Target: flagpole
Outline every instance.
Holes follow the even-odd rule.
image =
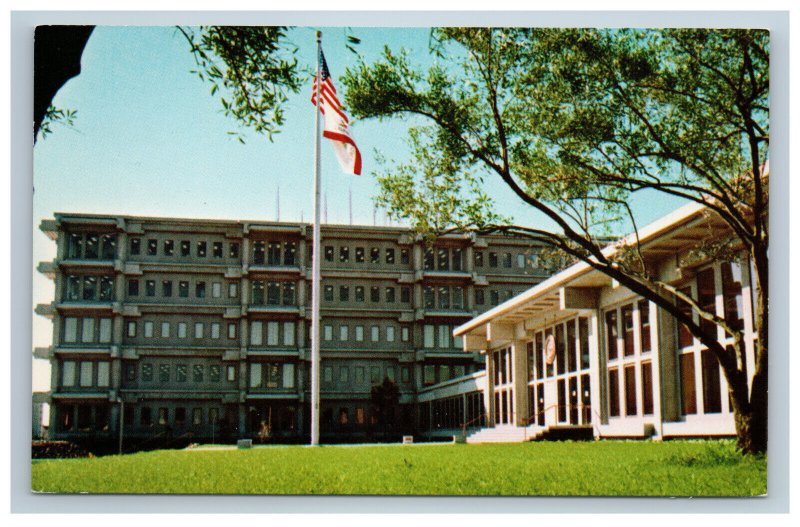
[[[321,135],[320,130],[321,124],[320,113],[321,95],[321,63],[320,59],[321,47],[321,31],[316,31],[317,45],[317,71],[315,87],[316,93],[315,134],[315,150],[313,239],[312,246],[312,285],[311,289],[312,297],[311,346],[311,435],[310,442],[311,446],[319,445],[320,389],[320,263],[320,198],[321,158],[320,154],[321,142]]]

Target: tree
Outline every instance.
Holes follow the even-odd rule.
[[[385,378],[382,384],[376,384],[371,387],[371,404],[378,421],[382,428],[385,435],[387,428],[393,431],[396,421],[399,416],[399,407],[400,393],[399,388],[395,382]]]
[[[768,295],[768,176],[764,173],[768,155],[769,34],[759,30],[610,30],[494,28],[442,28],[433,30],[430,50],[435,62],[425,71],[411,64],[406,53],[385,49],[382,59],[372,64],[361,62],[345,74],[346,100],[354,117],[383,119],[422,115],[427,123],[410,129],[411,159],[405,163],[385,162],[385,169],[377,175],[382,190],[378,200],[396,217],[409,218],[419,230],[439,232],[452,228],[521,235],[549,245],[595,268],[674,316],[718,359],[729,385],[739,447],[747,454],[767,451]],[[745,344],[741,331],[669,284],[661,282],[635,243],[608,257],[603,251],[607,235],[625,219],[636,228],[636,219],[627,203],[632,193],[646,190],[701,203],[728,224],[731,235],[701,249],[721,258],[742,247],[753,262],[756,291],[756,366],[750,391],[744,369]],[[554,224],[554,229],[524,227],[497,213],[484,188],[498,180]],[[705,327],[721,327],[736,340],[731,353]]]

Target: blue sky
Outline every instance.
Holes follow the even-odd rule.
[[[81,74],[67,83],[53,101],[57,107],[78,110],[74,127],[55,126],[52,134],[34,146],[33,262],[52,260],[56,247],[38,229],[39,222],[57,212],[69,212],[264,220],[276,219],[276,190],[280,188],[280,220],[311,220],[312,204],[314,109],[310,102],[310,84],[286,104],[286,124],[271,144],[265,137],[250,133],[244,146],[226,133],[237,128],[233,120],[222,115],[219,99],[210,94],[210,86],[190,72],[196,66],[184,37],[173,27],[102,26],[95,29],[83,53]],[[371,174],[376,168],[375,151],[400,161],[408,154],[403,141],[408,122],[396,121],[353,122],[351,131],[363,155],[363,176],[357,177],[342,174],[331,149],[323,140],[323,190],[327,199],[328,223],[348,223],[348,194],[352,192],[354,224],[373,224],[372,198],[378,188]],[[385,45],[396,50],[404,46],[416,62],[428,65],[427,49],[429,32],[427,28],[358,28],[350,30],[363,41],[357,48],[367,61],[376,59]],[[358,58],[345,48],[344,28],[323,28],[323,49],[340,94],[345,90],[338,80],[348,65],[354,65]],[[522,224],[536,225],[538,217],[507,189],[495,184],[490,190],[500,210]],[[675,201],[640,196],[632,203],[642,226],[677,207]],[[315,28],[294,28],[289,37],[299,49],[298,58],[301,64],[314,67]],[[52,282],[34,272],[34,303],[49,303],[53,297]],[[49,321],[34,315],[34,347],[50,344]]]

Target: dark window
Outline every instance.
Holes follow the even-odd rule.
[[[332,262],[333,262],[334,252],[334,248],[331,246],[325,246],[324,251],[324,257],[325,261]]]
[[[693,341],[693,336],[687,327],[683,324],[679,324],[678,336],[679,338],[679,347],[684,348],[692,345]],[[687,302],[677,299],[676,303],[682,313],[691,318],[692,314],[692,308]],[[688,286],[677,290],[687,296],[691,296],[691,288]]]
[[[279,305],[281,298],[280,283],[276,282],[267,282],[267,305]]]
[[[365,294],[364,287],[362,286],[356,286],[355,289],[355,301],[358,302],[364,302],[365,300]]]
[[[264,304],[264,283],[261,281],[254,281],[252,285],[252,303],[258,305]]]
[[[410,262],[410,253],[409,249],[400,249],[400,263],[403,264],[409,264]]]
[[[68,243],[67,258],[75,258],[77,259],[82,258],[82,253],[83,235],[75,233],[71,233],[68,239]]]
[[[183,364],[177,364],[176,367],[176,382],[186,382],[187,378],[187,365]]]
[[[140,412],[140,424],[143,426],[152,426],[152,411],[150,407],[141,407]]]
[[[99,300],[113,300],[113,277],[102,276],[100,279],[100,283]]]
[[[681,409],[683,415],[695,414],[697,412],[696,403],[694,355],[694,353],[685,353],[680,355],[680,371],[681,393]]]
[[[503,256],[503,267],[506,268],[511,268],[512,266],[512,257],[511,253],[504,253]]]
[[[158,409],[158,424],[163,426],[167,424],[168,422],[168,408],[162,407]]]
[[[711,351],[704,349],[701,353],[701,359],[703,383],[703,391],[704,413],[719,413],[722,411],[721,404],[720,379],[720,368],[718,362]]]
[[[607,341],[607,355],[609,360],[616,359],[618,355],[617,342],[618,329],[617,326],[617,312],[616,309],[608,311],[605,316]]]
[[[93,300],[96,298],[97,288],[97,284],[98,280],[96,276],[85,276],[83,279],[83,294],[82,296],[83,300]]]
[[[187,281],[179,281],[179,297],[187,298],[189,295],[189,282]]]
[[[427,309],[433,309],[435,306],[435,293],[433,287],[425,286],[423,290],[424,306]]]
[[[344,302],[345,302],[349,301],[349,286],[340,286],[339,291],[339,301]]]
[[[484,264],[483,253],[482,251],[475,251],[474,254],[474,259],[475,267],[483,267]]]
[[[483,305],[485,302],[484,294],[484,290],[482,289],[475,289],[475,303],[478,305]]]
[[[213,257],[218,258],[222,258],[223,256],[223,246],[222,242],[213,242],[212,247],[212,251]]]
[[[387,248],[385,254],[385,258],[386,264],[394,264],[395,262],[395,250],[392,248]]]
[[[163,383],[164,382],[169,382],[170,378],[170,364],[161,364],[159,367],[159,381]]]
[[[85,240],[84,254],[84,258],[89,259],[94,259],[98,258],[98,254],[99,240],[98,236],[94,234],[87,234]]]
[[[637,415],[636,389],[635,372],[635,365],[628,365],[624,367],[625,389],[625,398],[626,416]]]
[[[454,271],[461,271],[463,268],[463,250],[460,248],[454,248],[452,256],[452,267]]]
[[[147,254],[150,255],[157,255],[157,251],[158,241],[155,239],[148,239],[147,250]]]
[[[355,262],[358,263],[364,263],[365,259],[365,249],[362,247],[356,247],[355,250]]]
[[[380,262],[380,249],[376,247],[372,247],[370,250],[370,262],[374,264]]]
[[[172,295],[172,281],[168,280],[164,280],[163,282],[162,280],[162,295],[165,297],[171,297]]]
[[[147,280],[145,284],[145,295],[149,297],[151,297],[155,296],[156,292],[156,288],[155,281],[153,280]]]
[[[380,302],[380,288],[377,286],[372,286],[370,290],[370,301],[373,302]]]
[[[139,238],[131,238],[130,243],[130,254],[133,255],[139,255],[141,250],[141,239]]]
[[[651,351],[650,318],[649,301],[645,300],[641,300],[638,304],[639,315],[640,319],[640,328],[641,352],[643,353]]]
[[[282,300],[284,305],[296,305],[295,296],[295,284],[292,282],[283,282],[283,296]]]
[[[349,247],[344,246],[339,248],[339,261],[344,263],[345,262],[349,262]]]
[[[499,267],[498,266],[498,258],[497,253],[491,252],[489,254],[489,266],[493,268]]]
[[[395,288],[393,287],[386,287],[386,302],[389,303],[394,303],[395,301]]]
[[[265,258],[265,241],[255,241],[253,248],[253,263],[257,265],[264,264]]]
[[[445,286],[440,286],[438,292],[439,297],[439,301],[438,308],[444,310],[450,308],[450,300],[449,287]]]
[[[239,258],[239,243],[237,242],[231,242],[229,245],[229,257],[232,258]]]
[[[724,316],[727,324],[734,330],[742,330],[744,326],[743,301],[742,292],[742,270],[741,265],[737,262],[726,262],[721,265],[721,272],[724,312]]]
[[[153,379],[153,365],[149,363],[143,363],[142,366],[142,380],[150,383]]]
[[[296,242],[284,242],[284,265],[296,265]]]
[[[201,257],[206,257],[207,253],[207,242],[205,241],[199,241],[197,242],[196,251],[196,256]]]
[[[195,296],[198,298],[205,298],[206,294],[206,283],[203,281],[198,281],[196,284],[196,291]]]
[[[220,380],[220,366],[218,365],[210,365],[209,368],[209,380],[213,382],[219,382]]]
[[[424,252],[424,270],[434,270],[434,253],[432,248],[426,248]]]
[[[129,279],[128,282],[128,295],[131,296],[138,296],[139,294],[139,283],[138,279]]]
[[[278,242],[269,242],[268,246],[267,259],[267,265],[281,265],[281,244]]]
[[[575,372],[577,368],[577,362],[576,329],[575,331],[576,320],[569,320],[567,323],[567,370],[570,372]]]
[[[189,256],[190,254],[190,247],[191,245],[189,240],[182,240],[180,244],[180,248],[181,256]]]
[[[641,366],[642,386],[643,415],[653,415],[653,388],[652,365],[650,362],[642,362]]]
[[[716,297],[714,279],[714,272],[712,267],[701,271],[697,275],[698,303],[703,310],[713,313],[715,313],[715,301]],[[699,323],[704,334],[716,340],[716,332],[717,326],[712,322],[701,318]]]
[[[200,364],[195,364],[193,367],[193,381],[197,383],[199,383],[203,382],[204,367]]]
[[[403,286],[402,288],[401,286],[401,302],[404,303],[408,303],[411,301],[410,297],[411,293],[411,289],[407,286]]]
[[[174,240],[164,240],[164,254],[167,256],[173,256],[174,254]]]
[[[633,305],[627,305],[622,308],[623,334],[623,350],[624,356],[630,356],[634,354],[634,335],[633,312]]]
[[[112,234],[106,234],[101,236],[101,258],[106,260],[110,260],[115,258],[116,254],[116,236]]]
[[[617,417],[620,415],[619,400],[619,384],[618,371],[615,367],[608,370],[609,378],[608,387],[609,409],[609,415],[612,417]]]
[[[559,324],[554,327],[556,350],[556,359],[557,373],[560,374],[565,373],[566,368],[565,353],[565,346],[563,330],[563,326]]]
[[[490,290],[490,301],[491,305],[495,306],[499,304],[499,291],[495,290]]]
[[[330,302],[334,301],[334,287],[330,285],[325,285],[324,288],[324,300]]]
[[[584,317],[580,317],[578,320],[579,328],[579,343],[580,347],[579,351],[580,355],[580,369],[585,369],[589,368],[589,358],[590,360],[589,351],[588,324],[588,318]]]

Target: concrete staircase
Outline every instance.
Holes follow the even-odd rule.
[[[517,443],[525,441],[534,437],[526,428],[507,425],[503,425],[489,428],[483,428],[467,434],[466,443]]]

